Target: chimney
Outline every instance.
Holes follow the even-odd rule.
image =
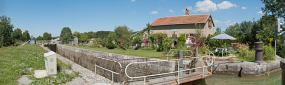
[[[189,11],[186,7],[185,14],[185,15],[189,15]]]

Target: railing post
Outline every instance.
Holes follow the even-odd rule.
[[[112,85],[113,85],[114,81],[113,75],[113,71],[112,73]]]
[[[146,77],[144,77],[144,85],[146,85]]]
[[[179,67],[180,58],[178,61],[178,70],[177,75],[178,73],[177,77],[178,75],[177,80],[177,84],[179,85],[180,83],[180,79],[179,81],[180,75],[180,65]]]
[[[96,75],[96,63],[95,65],[95,77]]]
[[[203,64],[203,73],[202,78],[204,78],[204,68],[205,68]]]

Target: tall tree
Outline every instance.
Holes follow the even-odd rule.
[[[75,33],[74,31],[72,35],[77,37],[78,38],[79,38],[81,33],[77,31],[75,31]]]
[[[99,38],[103,40],[108,36],[111,31],[97,31],[95,35],[96,35],[97,38]]]
[[[51,34],[46,32],[43,34],[43,39],[46,40],[51,40],[52,38]]]
[[[20,28],[18,28],[14,30],[12,34],[13,35],[13,39],[16,40],[23,40],[22,36],[23,38],[22,33],[22,32]]]
[[[86,42],[88,38],[88,35],[84,33],[81,33],[79,39],[78,37],[79,40],[77,41],[82,42]]]
[[[222,28],[218,27],[217,26],[216,31],[214,34],[220,34],[221,33],[221,29]]]
[[[131,43],[131,39],[130,38],[132,34],[132,30],[131,30],[126,26],[120,26],[116,28],[115,31],[116,37],[116,41],[122,49],[126,49],[131,45],[130,41]]]
[[[39,36],[35,39],[38,40],[43,40],[45,39],[41,36]]]
[[[257,32],[256,38],[260,41],[261,41],[265,44],[269,44],[270,42],[269,43],[269,38],[274,38],[274,34],[276,22],[277,21],[275,17],[274,16],[266,15],[265,13],[265,15],[261,17],[262,18],[258,21],[258,25],[259,23],[261,27],[261,30]]]
[[[23,40],[26,41],[30,40],[30,38],[31,40],[30,35],[28,30],[25,30],[23,34]]]
[[[69,27],[65,27],[61,30],[60,39],[61,39],[63,43],[68,43],[72,38],[72,33]]]
[[[264,14],[269,14],[274,16],[272,17],[281,17],[285,18],[285,1],[283,0],[261,0],[262,2],[262,3],[266,6],[262,8],[262,11],[266,13]]]
[[[13,31],[14,26],[11,24],[11,21],[9,17],[4,16],[0,16],[1,21],[0,22],[0,47],[2,46],[6,46],[14,44],[14,43],[13,39],[11,35]]]

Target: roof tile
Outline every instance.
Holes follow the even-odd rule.
[[[151,24],[152,26],[163,25],[167,25],[180,24],[195,23],[206,23],[207,19],[209,18],[210,14],[204,14],[200,15],[188,15],[178,16],[166,17],[162,17],[157,19]]]

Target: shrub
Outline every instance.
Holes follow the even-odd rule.
[[[186,40],[185,35],[186,34],[180,34],[178,38],[178,45],[185,45]]]
[[[106,46],[108,49],[114,49],[116,46],[112,43],[107,43]]]
[[[137,50],[141,48],[141,43],[143,42],[141,37],[138,35],[137,37],[137,35],[134,37],[133,44],[138,46],[135,47],[135,50]]]
[[[251,50],[249,49],[247,44],[241,44],[239,48],[239,54],[237,55],[239,59],[240,59],[244,61],[255,61],[255,50]]]
[[[156,33],[152,34],[150,38],[151,38],[152,41],[156,41],[156,43],[154,43],[158,45],[157,49],[155,49],[159,52],[163,51],[163,45],[162,47],[163,41],[163,39],[167,37],[167,35],[163,33]],[[156,48],[156,47],[157,46],[153,45],[152,48]]]
[[[263,46],[263,60],[266,61],[274,60],[275,58],[275,52],[273,47],[269,44],[270,45],[267,45]]]
[[[114,43],[113,43],[115,36],[114,38],[115,34],[116,33],[109,33],[108,37],[107,38],[107,42],[106,47],[109,49],[114,49],[116,47]]]
[[[171,39],[167,37],[163,39],[163,44],[162,45],[165,52],[166,53],[169,51],[170,47],[173,42],[172,39]]]
[[[283,48],[280,52],[279,56],[283,58],[285,57],[285,49]]]

